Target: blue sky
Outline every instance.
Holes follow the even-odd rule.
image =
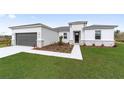
[[[111,25],[116,25],[120,26],[117,28],[120,29],[122,31],[124,31],[124,14],[0,14],[0,35],[3,34],[11,34],[11,30],[8,27],[10,26],[26,24],[38,23],[42,23],[52,27],[63,26],[69,25],[68,24],[68,22],[77,21],[88,21],[88,25],[96,24]]]

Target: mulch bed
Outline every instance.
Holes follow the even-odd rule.
[[[67,53],[71,53],[73,47],[74,46],[66,43],[64,43],[61,45],[57,43],[54,44],[50,44],[52,45],[45,46],[41,48],[33,48],[36,50],[43,50],[56,52],[60,52]]]

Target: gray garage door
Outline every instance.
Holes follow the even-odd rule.
[[[34,43],[36,46],[37,34],[38,33],[17,33],[16,36],[16,45],[20,45],[29,46],[34,46]]]

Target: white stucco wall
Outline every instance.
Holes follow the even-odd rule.
[[[84,35],[83,27],[87,25],[85,24],[86,25],[82,24],[73,24],[75,25],[70,25],[70,44],[74,44],[74,31],[80,31],[80,38],[79,42],[82,43],[83,43],[82,39],[83,41],[85,36]]]
[[[58,32],[56,32],[46,28],[42,28],[42,34],[43,46],[50,45],[48,44],[56,43],[58,40]]]
[[[41,41],[41,27],[38,27],[34,28],[26,28],[16,29],[12,30],[12,45],[16,45],[16,33],[29,33],[36,32],[37,34],[37,42],[37,46],[41,47],[41,42],[38,42],[40,39]]]
[[[111,41],[114,41],[114,29],[110,29],[106,30],[102,30],[102,40],[109,41],[107,40]]]
[[[13,33],[26,33],[37,32],[41,32],[41,27],[37,27],[35,28],[25,28],[17,29],[13,30]]]
[[[114,46],[114,29],[98,29],[94,30],[85,30],[85,44],[89,46],[92,46],[94,44],[97,46],[102,46],[100,45],[109,46]],[[95,32],[96,30],[100,30],[101,32],[101,39],[99,40],[95,40]]]
[[[114,30],[112,29],[97,29],[101,31],[101,40],[110,41],[114,41]],[[95,40],[95,31],[97,30],[85,30],[85,40]]]
[[[58,38],[59,40],[59,36],[63,36],[64,38],[64,33],[67,33],[67,39],[64,39],[63,37],[63,42],[66,43],[68,43],[70,38],[70,34],[69,31],[61,31],[63,32],[59,32],[59,34]]]
[[[95,40],[95,30],[85,30],[85,34],[84,32],[85,36],[85,40]]]
[[[75,31],[81,31],[82,34],[82,29],[84,26],[84,24],[78,24],[76,25],[70,25],[70,40],[74,40],[73,33]]]
[[[78,24],[76,25],[71,25],[70,27],[70,31],[73,31],[82,30],[82,29],[84,26],[84,24]]]

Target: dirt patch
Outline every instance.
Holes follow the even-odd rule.
[[[43,50],[56,52],[69,53],[71,53],[73,47],[74,46],[66,43],[64,43],[61,45],[58,43],[54,43],[56,44],[50,44],[52,45],[45,46],[41,48],[33,48],[36,50]]]

